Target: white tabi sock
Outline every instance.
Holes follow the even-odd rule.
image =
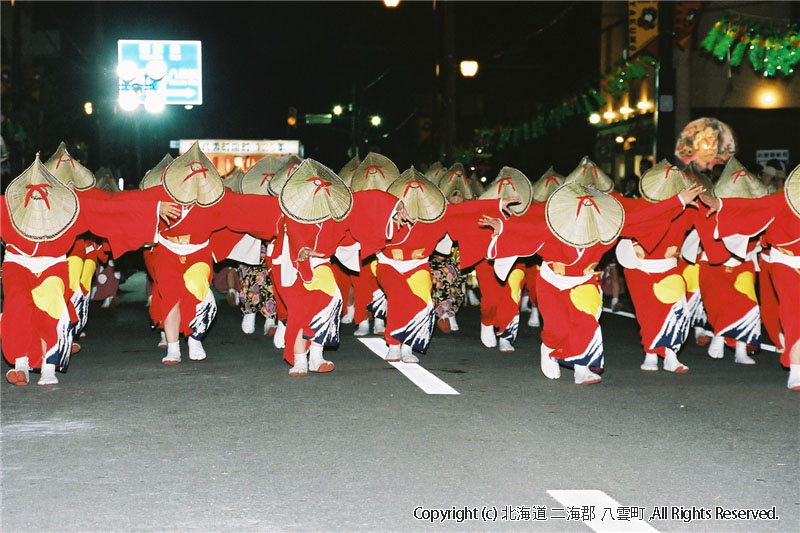
[[[201,341],[196,339],[192,337],[188,337],[187,341],[189,349],[189,358],[196,361],[203,360],[207,357]]]
[[[323,373],[332,371],[334,368],[334,364],[330,361],[325,360],[323,357],[323,345],[311,344],[309,352],[308,370],[312,372],[318,372]]]
[[[800,364],[790,364],[790,369],[787,387],[792,390],[800,390]]]
[[[711,340],[709,346],[708,351],[708,355],[713,358],[718,359],[722,359],[724,355],[724,348],[725,344],[724,337],[714,335]]]
[[[294,364],[290,370],[289,375],[293,377],[303,377],[307,375],[308,369],[308,352],[301,353],[294,353]]]
[[[757,363],[752,357],[748,355],[747,350],[747,344],[743,341],[737,341],[735,349],[735,363],[747,365],[753,365]]]
[[[40,378],[38,382],[39,385],[53,385],[58,383],[55,372],[55,364],[44,363],[42,366]]]
[[[553,350],[542,343],[540,349],[540,366],[541,370],[546,377],[550,379],[559,379],[561,374],[560,367],[558,362],[550,358],[550,354]]]
[[[173,343],[167,343],[167,355],[162,359],[162,363],[167,364],[174,364],[179,363],[181,359],[180,345],[177,341]]]
[[[658,355],[655,353],[646,353],[644,362],[640,365],[640,369],[646,371],[658,371]]]

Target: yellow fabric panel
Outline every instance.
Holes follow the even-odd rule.
[[[84,259],[76,256],[70,256],[67,258],[69,277],[69,289],[73,292],[77,289],[80,282]]]
[[[753,272],[741,272],[737,277],[734,283],[734,286],[737,291],[747,296],[752,302],[757,302],[755,287],[755,278]]]
[[[697,291],[699,287],[699,264],[690,264],[685,267],[682,274],[686,285],[686,290],[693,293]]]
[[[515,303],[519,305],[522,284],[525,278],[525,271],[521,268],[514,268],[507,278],[507,286],[511,292],[511,296]]]
[[[374,260],[370,262],[369,267],[371,271],[373,276],[376,276],[376,272],[377,264],[378,264],[377,260]]]
[[[31,291],[33,301],[37,308],[45,312],[55,319],[59,319],[66,310],[65,293],[65,287],[63,282],[59,277],[53,276],[49,276],[39,285]]]
[[[80,278],[80,282],[85,291],[89,291],[91,287],[92,281],[96,268],[96,263],[93,259],[88,259],[84,262]]]
[[[426,270],[420,270],[408,278],[407,282],[412,292],[427,304],[431,301],[432,280],[430,273]]]
[[[675,274],[673,274],[668,276],[653,286],[653,291],[657,299],[663,303],[671,305],[680,300],[686,293],[686,285],[682,276]]]
[[[303,284],[305,289],[309,291],[320,290],[324,292],[330,296],[334,295],[337,287],[334,275],[331,269],[327,264],[323,264],[313,270],[313,278],[311,282]]]
[[[596,316],[597,312],[602,305],[602,299],[598,288],[592,284],[584,284],[570,290],[570,299],[576,309],[592,316]]]
[[[185,286],[190,293],[199,301],[203,301],[210,289],[210,280],[211,268],[207,263],[199,262],[190,266],[183,275]]]

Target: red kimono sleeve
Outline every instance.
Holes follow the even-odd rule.
[[[683,212],[684,207],[681,199],[677,196],[657,203],[651,203],[646,200],[639,200],[641,207],[626,211],[624,224],[621,232],[621,236],[635,239],[649,254],[661,242],[668,230],[672,221]]]
[[[475,264],[486,257],[488,248],[492,238],[492,232],[491,228],[479,226],[479,220],[484,215],[503,218],[499,200],[474,200],[456,204],[448,204],[445,215],[439,222],[443,229],[443,233],[449,234],[451,239],[458,242],[460,258],[460,268],[465,269]]]
[[[240,194],[226,191],[225,195],[214,207],[213,215],[220,229],[226,227],[233,232],[248,233],[257,238],[267,241],[274,239],[277,235],[280,220],[282,213],[278,202],[278,198],[264,195]]]
[[[353,193],[353,206],[348,216],[344,221],[346,226],[353,238],[360,243],[360,250],[359,255],[362,260],[376,253],[384,247],[391,234],[392,216],[399,201],[396,197],[386,192],[375,190],[366,190]]]
[[[694,224],[699,236],[703,251],[705,252],[709,262],[713,265],[722,264],[730,258],[731,254],[726,248],[722,241],[714,238],[714,231],[716,224],[716,219],[707,217],[708,208],[703,207],[698,209],[694,216]]]
[[[127,194],[123,196],[112,195],[105,200],[101,200],[85,197],[80,200],[80,215],[76,224],[82,230],[91,232],[108,240],[115,258],[128,251],[137,249],[149,242],[153,242],[158,226],[158,201],[149,199],[148,195]]]

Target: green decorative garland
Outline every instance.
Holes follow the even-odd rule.
[[[520,124],[506,125],[498,125],[491,129],[475,130],[471,149],[457,155],[462,160],[491,158],[493,149],[503,149],[510,143],[517,147],[522,141],[529,141],[544,136],[548,130],[561,128],[572,116],[582,114],[587,116],[598,111],[607,101],[600,92],[604,92],[616,99],[629,92],[631,81],[648,77],[647,70],[658,65],[654,58],[646,55],[640,55],[628,61],[619,62],[588,88],[572,95],[549,107],[540,106],[535,117]]]
[[[746,54],[754,70],[768,77],[775,76],[780,73],[784,76],[790,76],[794,71],[794,67],[800,60],[800,40],[797,23],[781,23],[778,27],[768,26],[739,17],[725,17],[717,21],[702,42],[701,46],[721,62],[729,54],[729,62],[731,66],[738,67]]]

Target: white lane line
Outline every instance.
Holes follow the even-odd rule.
[[[416,385],[428,394],[451,395],[459,395],[459,393],[439,378],[418,364],[412,364],[400,362],[388,362],[397,369]],[[383,360],[389,352],[385,342],[382,338],[371,337],[357,339]]]
[[[582,508],[586,507],[593,508],[593,519],[581,522],[596,532],[635,532],[646,533],[658,531],[646,522],[647,517],[635,518],[628,520],[619,520],[620,515],[618,508],[623,507],[615,500],[602,491],[598,490],[548,490],[547,493],[565,507]]]
[[[602,311],[609,313],[627,317],[630,318],[636,318],[635,314],[623,311],[614,311],[610,308],[604,307]],[[777,352],[775,346],[767,344],[762,343],[759,347],[763,350],[774,352]],[[708,330],[704,330],[704,334],[713,337],[713,332]]]

